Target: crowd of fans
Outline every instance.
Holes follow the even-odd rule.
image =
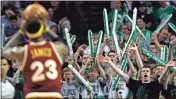
[[[152,36],[153,32],[160,24],[167,15],[172,14],[172,18],[168,21],[176,25],[176,1],[147,1],[143,2],[133,1],[102,1],[97,2],[79,1],[44,1],[38,2],[47,9],[49,16],[48,24],[53,32],[57,33],[59,36],[58,40],[60,40],[66,43],[64,32],[64,28],[68,28],[71,35],[75,34],[77,37],[74,43],[73,48],[74,53],[72,57],[64,57],[63,59],[64,63],[62,73],[63,80],[62,87],[62,94],[64,98],[135,98],[176,98],[176,70],[170,70],[169,68],[176,65],[176,32],[166,24],[159,32]],[[120,48],[122,51],[130,36],[132,28],[132,25],[127,18],[123,18],[124,14],[128,14],[132,19],[133,10],[136,6],[137,10],[138,8],[136,24],[146,37],[146,41],[148,48],[152,53],[159,57],[161,53],[161,49],[164,45],[168,47],[168,57],[167,64],[163,65],[154,59],[142,53],[142,46],[143,41],[138,40],[134,40],[125,53],[126,54],[127,64],[124,70],[121,70],[121,65],[123,61],[116,52],[115,49],[111,31],[114,12],[114,8],[118,10],[116,32]],[[1,97],[7,98],[22,99],[24,98],[23,88],[24,80],[22,72],[19,71],[18,63],[12,59],[8,59],[1,57],[1,76],[2,90]],[[21,14],[23,10],[28,5],[37,1],[10,1],[12,2],[2,1],[1,20],[1,31],[4,25],[4,41],[5,43],[20,29]],[[98,57],[91,57],[88,44],[88,29],[93,29],[93,43],[96,47],[99,29],[104,31],[103,16],[103,8],[106,8],[108,12],[108,20],[110,31],[110,38],[104,33],[99,55]],[[89,83],[93,89],[93,97],[90,90],[86,89],[79,79],[78,79],[68,67],[68,64],[72,64],[76,69]],[[94,9],[93,8],[85,6],[86,4],[91,5],[95,4],[99,7],[100,11],[98,9],[96,15],[99,11],[101,13],[100,17],[96,17],[95,19],[88,8]],[[118,74],[120,78],[117,89],[113,89],[114,82]],[[28,38],[24,36],[20,41],[19,45],[23,45],[29,42]],[[96,24],[92,24],[89,20],[94,20]],[[6,91],[11,91],[9,95]],[[137,34],[135,38],[139,38]],[[7,88],[3,86],[7,84]],[[99,24],[98,27],[94,25]],[[121,22],[120,26],[117,25]],[[85,21],[86,18],[89,21]]]

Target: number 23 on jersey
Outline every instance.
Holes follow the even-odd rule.
[[[55,80],[58,76],[58,71],[56,69],[57,67],[55,66],[57,66],[55,61],[53,60],[48,60],[43,64],[42,62],[38,61],[36,61],[32,63],[30,68],[32,71],[36,70],[32,76],[32,82],[38,82],[43,81],[47,79],[51,80]],[[46,72],[44,72],[44,68],[48,68],[50,69]]]

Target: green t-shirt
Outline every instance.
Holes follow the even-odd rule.
[[[121,21],[122,20],[123,20],[123,14],[126,12],[124,10],[120,10],[119,12],[118,10],[117,19],[117,25],[115,26],[118,26],[118,25]],[[108,19],[109,23],[113,21],[114,14],[115,10],[112,10],[108,15]],[[117,27],[116,27],[116,31],[119,31],[121,28],[121,26],[119,28]],[[124,24],[124,22],[122,21],[122,24],[120,25]],[[125,18],[124,17],[124,19],[125,19]]]
[[[162,19],[166,17],[167,15],[172,14],[175,10],[176,12],[176,8],[173,6],[167,6],[166,8],[162,8],[160,7],[157,11],[157,18],[161,20],[162,22]]]
[[[149,30],[145,29],[143,32],[143,33],[146,38],[146,42],[147,40],[150,45],[150,43],[153,32]]]
[[[22,89],[24,84],[24,78],[22,74],[20,74],[18,79],[19,79],[19,83],[18,86],[19,88],[15,88],[16,91],[15,91],[15,96],[14,96],[14,99],[24,99],[24,92],[23,92],[23,89]],[[15,73],[13,73],[13,76]],[[19,89],[20,88],[20,89]]]
[[[149,30],[145,29],[146,30],[142,31],[144,35],[146,38],[146,40],[145,40],[149,45],[151,40],[152,34],[153,32]],[[135,38],[136,36],[136,40],[133,41],[137,41],[135,42],[139,44],[141,41],[140,41],[138,36],[139,34],[137,32]]]
[[[117,38],[119,40],[123,40],[124,38],[124,33],[119,31],[116,32]],[[112,38],[112,31],[110,31],[110,35]]]

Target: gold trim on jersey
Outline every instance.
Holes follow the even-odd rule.
[[[34,46],[43,45],[47,42],[46,41],[42,41],[40,42],[30,42],[29,44]]]
[[[61,65],[63,65],[63,62],[61,56],[60,57],[59,53],[56,48],[53,42],[49,42],[51,45],[57,57],[60,62]]]
[[[28,93],[25,97],[25,99],[28,98],[36,98],[34,99],[43,98],[43,99],[48,98],[49,99],[53,98],[57,99],[55,98],[60,98],[61,99],[62,97],[62,95],[60,93],[56,92],[30,92],[32,93]]]
[[[27,58],[28,54],[27,56],[28,52],[28,46],[26,45],[25,44],[24,49],[25,47],[23,60],[21,66],[21,70],[22,72],[26,64]]]

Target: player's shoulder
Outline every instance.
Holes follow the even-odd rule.
[[[67,45],[62,41],[55,41],[52,43],[56,44],[60,44]],[[51,42],[50,40],[49,42]]]

